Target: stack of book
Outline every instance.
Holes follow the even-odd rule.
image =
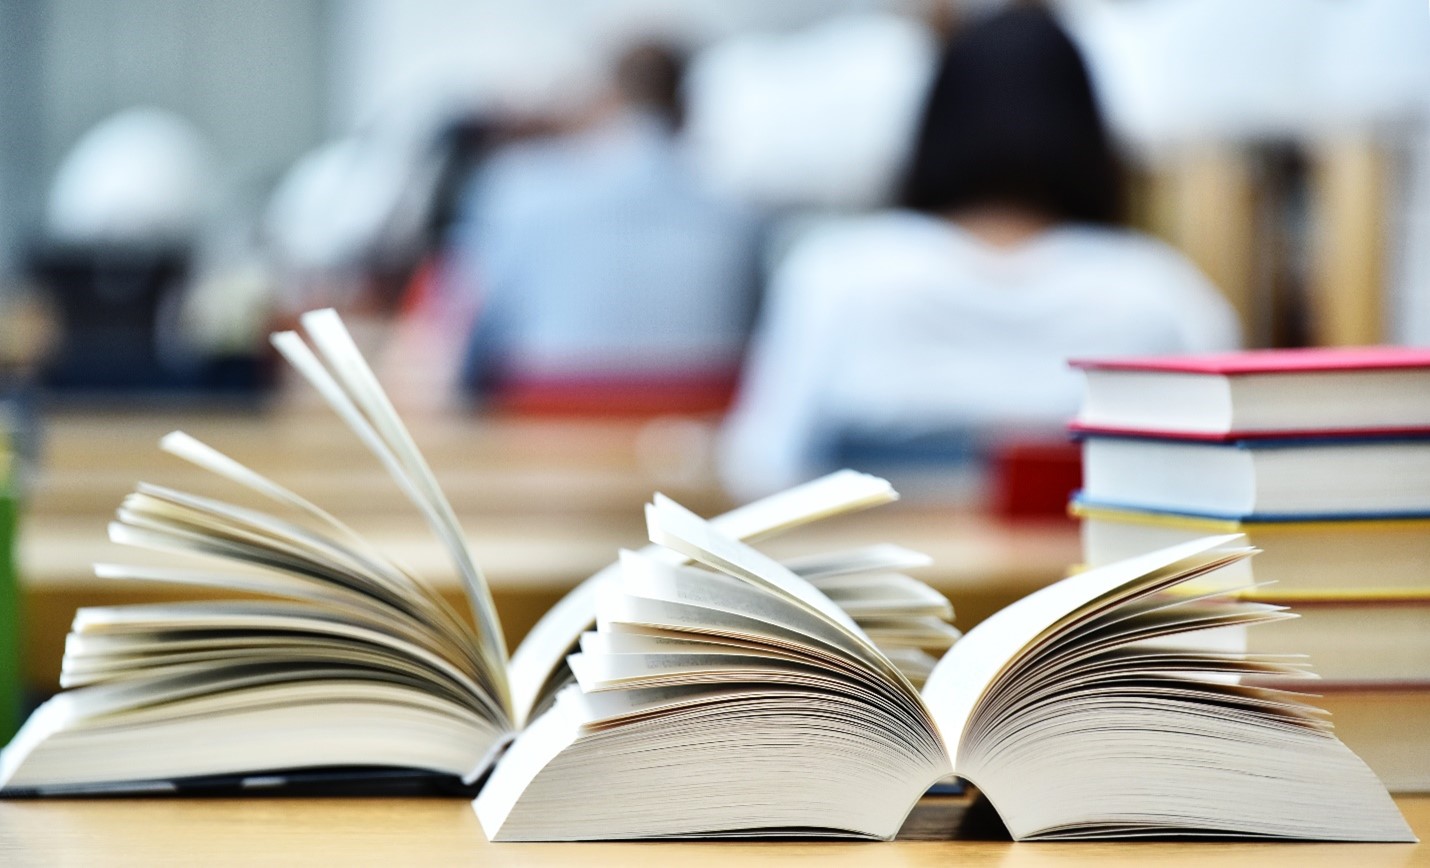
[[[1323,681],[1316,691],[1333,714],[1337,732],[1395,791],[1430,791],[1430,633],[1430,349],[1387,348],[1260,351],[1210,356],[1076,361],[1087,375],[1087,398],[1073,430],[1083,443],[1084,484],[1071,509],[1082,520],[1084,559],[1092,567],[1208,534],[1243,533],[1262,553],[1235,568],[1246,597],[1291,606],[1302,618],[1243,634],[1225,633],[1215,639],[1261,653],[1307,653]]]

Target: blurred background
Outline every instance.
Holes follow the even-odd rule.
[[[49,686],[74,604],[161,598],[162,589],[97,589],[87,563],[105,555],[104,519],[138,478],[203,489],[156,453],[157,436],[180,426],[319,501],[359,514],[356,523],[423,566],[420,526],[343,430],[276,366],[266,335],[314,306],[341,309],[448,488],[517,638],[560,591],[642,538],[639,506],[657,487],[707,513],[846,464],[891,476],[908,500],[887,526],[863,518],[857,529],[932,551],[964,627],[1077,560],[1076,530],[1061,516],[1078,467],[1061,431],[1080,397],[1068,356],[1375,343],[1430,344],[1430,19],[1423,4],[1394,0],[1071,0],[1039,4],[965,0],[308,0],[0,0],[0,385],[20,524],[16,544],[29,684]]]

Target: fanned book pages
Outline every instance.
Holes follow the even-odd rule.
[[[1180,586],[1198,580],[1252,553],[1234,536],[1208,538],[1073,576],[999,612],[952,646],[918,692],[852,619],[812,584],[664,498],[647,508],[651,539],[674,554],[623,553],[618,574],[597,591],[597,621],[569,662],[577,680],[513,743],[474,804],[489,838],[514,841],[737,836],[893,837],[921,793],[953,771],[979,786],[1017,839],[1074,839],[1177,834],[1378,841],[1415,839],[1379,781],[1332,733],[1328,720],[1300,694],[1246,684],[1251,677],[1312,678],[1295,659],[1180,647],[1183,634],[1289,618],[1282,608],[1239,600],[1225,592],[1177,593]]]
[[[446,549],[471,606],[468,619],[452,609],[432,585],[385,556],[331,513],[197,440],[177,432],[162,439],[163,450],[218,475],[241,495],[275,505],[272,513],[145,483],[122,503],[109,534],[119,544],[192,558],[193,567],[96,564],[99,577],[208,586],[260,599],[81,609],[67,640],[61,686],[74,688],[42,705],[0,756],[0,793],[7,795],[91,792],[97,790],[199,790],[305,785],[360,791],[395,780],[383,770],[406,770],[447,783],[477,783],[522,724],[545,683],[561,684],[565,657],[593,616],[582,591],[552,611],[579,613],[565,629],[550,619],[519,648],[518,661],[553,661],[529,683],[509,661],[488,587],[430,470],[334,312],[321,310],[303,317],[308,342],[292,332],[275,335],[274,343],[376,456]],[[927,558],[896,546],[876,546],[790,563],[792,568],[829,589],[911,678],[921,679],[957,636],[946,599],[898,571],[926,563]],[[712,521],[731,536],[764,538],[821,518],[887,502],[896,496],[886,481],[847,470],[739,508]]]

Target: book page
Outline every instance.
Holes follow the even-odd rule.
[[[911,617],[886,618],[870,617],[861,619],[861,623],[867,635],[882,647],[890,646],[949,648],[960,636],[959,631],[941,618],[934,616],[915,616]]]
[[[749,542],[755,542],[819,520],[892,502],[898,497],[890,483],[882,478],[847,469],[838,471],[739,507],[711,521],[723,535]]]
[[[832,677],[827,669],[803,661],[753,654],[657,654],[573,655],[568,659],[581,689],[587,694],[636,688],[734,684],[751,685],[762,683],[781,685],[831,686],[835,689],[847,688],[847,681]]]
[[[889,571],[894,572],[932,565],[932,559],[926,554],[893,544],[885,543],[847,550],[809,555],[782,560],[786,568],[821,587],[824,580],[832,581],[854,574]]]
[[[329,309],[305,314],[301,320],[323,360],[293,331],[274,334],[272,344],[314,387],[383,464],[442,541],[463,580],[477,628],[484,677],[509,717],[515,717],[508,678],[506,645],[488,585],[472,557],[451,508],[421,454],[334,311]]]
[[[436,594],[378,555],[371,556],[316,531],[261,512],[141,482],[138,491],[127,496],[108,532],[112,541],[123,545],[222,559],[240,570],[232,575],[187,568],[157,568],[96,565],[96,576],[190,583],[324,601],[363,613],[382,612],[393,621],[442,640],[445,654],[467,666],[478,680],[484,677],[472,632]]]
[[[141,482],[136,492],[126,497],[118,512],[121,523],[111,525],[111,540],[121,544],[138,545],[129,532],[136,529],[169,536],[175,544],[169,548],[196,553],[206,552],[236,558],[245,552],[254,556],[254,564],[263,558],[302,561],[328,575],[331,582],[346,584],[372,597],[410,606],[415,598],[431,602],[421,588],[383,562],[375,561],[339,542],[296,524],[257,511]]]
[[[254,601],[208,601],[83,608],[77,611],[72,628],[73,637],[137,635],[144,639],[160,635],[172,639],[184,634],[217,639],[231,635],[230,647],[245,645],[249,634],[264,634],[278,638],[294,636],[310,644],[328,639],[341,646],[368,645],[385,652],[395,652],[427,667],[434,675],[433,681],[448,681],[460,687],[466,702],[498,718],[500,710],[494,706],[494,698],[481,689],[472,676],[453,665],[422,631],[401,630],[388,618],[344,611],[340,616],[327,608],[295,602],[258,600]]]
[[[794,637],[812,648],[822,646],[856,660],[869,661],[867,649],[849,634],[810,613],[805,609],[758,586],[751,586],[729,577],[691,568],[672,565],[625,550],[621,556],[622,580],[618,593],[613,593],[598,602],[604,604],[631,599],[668,603],[712,613],[732,614],[770,627],[782,637]],[[598,621],[617,620],[605,615],[608,609],[598,607]]]
[[[810,579],[811,583],[823,592],[842,609],[857,620],[866,616],[877,617],[881,613],[895,612],[900,615],[926,615],[952,621],[954,614],[952,604],[939,592],[923,582],[903,574],[891,573],[852,574]]]
[[[628,595],[618,589],[607,587],[598,602],[598,630],[604,633],[626,626],[665,631],[675,634],[713,634],[741,641],[751,648],[771,647],[822,661],[827,665],[849,668],[866,668],[851,665],[849,657],[839,649],[814,640],[800,631],[780,626],[760,617],[701,606]]]
[[[1038,638],[1074,612],[1120,590],[1139,585],[1141,581],[1162,572],[1196,564],[1203,555],[1242,539],[1239,534],[1205,538],[1077,574],[1036,592],[991,616],[956,643],[932,670],[921,694],[938,727],[957,772],[960,743],[968,720],[980,700],[1000,676]]]
[[[647,522],[652,542],[674,549],[692,560],[741,577],[795,603],[825,621],[842,627],[855,637],[862,638],[862,632],[851,618],[821,592],[771,558],[744,544],[721,533],[698,516],[666,497],[658,494],[646,508]]]
[[[778,658],[798,661],[807,659],[807,655],[773,647],[768,644],[726,636],[666,633],[644,628],[637,632],[625,629],[626,625],[607,623],[614,628],[604,633],[589,631],[581,636],[580,653],[592,655],[617,655],[662,654],[666,655],[728,653],[735,654],[751,653],[770,658]]]
[[[711,524],[724,534],[739,540],[759,540],[827,517],[890,502],[897,497],[887,480],[853,471],[843,470],[742,506],[711,520]],[[594,624],[598,589],[618,576],[619,564],[612,564],[590,577],[561,599],[534,625],[511,658],[509,671],[515,705],[521,721],[526,719],[547,682],[585,631]],[[688,562],[688,557],[655,544],[641,548],[640,554],[676,564]]]
[[[371,547],[367,540],[346,524],[317,505],[205,443],[181,431],[172,431],[160,440],[161,450],[267,498],[301,512],[345,537],[353,544],[371,551]]]
[[[358,619],[385,618],[392,619],[395,613],[368,595],[339,585],[294,574],[255,571],[251,573],[206,571],[184,567],[161,567],[98,563],[93,568],[98,578],[184,584],[233,590],[246,594],[275,597],[311,602],[343,611],[352,611]]]

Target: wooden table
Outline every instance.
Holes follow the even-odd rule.
[[[1215,842],[1170,842],[1033,844],[991,840],[908,840],[911,826],[893,843],[759,842],[560,844],[489,844],[468,802],[460,799],[157,799],[0,801],[0,864],[17,868],[48,866],[295,864],[312,865],[440,865],[527,866],[583,864],[704,866],[745,864],[951,866],[1099,866],[1103,865],[1290,866],[1352,865],[1363,868],[1430,864],[1430,845]],[[1421,838],[1430,837],[1430,795],[1397,800]],[[925,802],[916,813],[953,808]]]
[[[40,426],[41,451],[27,508],[33,515],[108,515],[140,479],[204,494],[232,494],[232,486],[159,450],[160,438],[180,429],[323,505],[338,504],[344,515],[388,513],[408,507],[401,492],[358,438],[327,408],[193,411],[175,407],[124,412],[111,409],[64,410],[47,413]],[[721,511],[730,505],[715,480],[711,450],[712,422],[693,419],[559,419],[496,417],[450,412],[405,420],[457,512],[475,515],[634,512],[657,487],[695,509]]]

